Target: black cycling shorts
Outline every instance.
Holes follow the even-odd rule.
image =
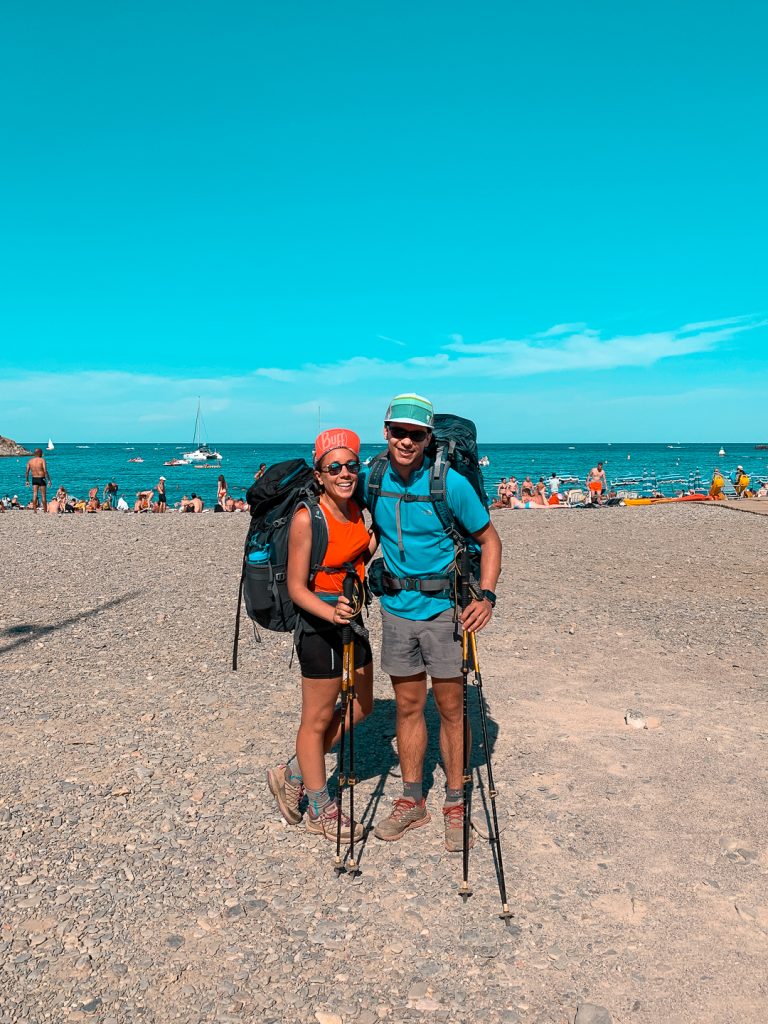
[[[329,679],[342,676],[343,654],[343,646],[340,628],[331,627],[330,629],[302,629],[297,644],[297,650],[302,676],[308,679]],[[368,640],[353,633],[354,647],[354,664],[356,669],[366,666],[372,662],[372,651]],[[362,620],[359,616],[355,621],[362,626]]]

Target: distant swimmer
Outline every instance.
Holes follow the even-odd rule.
[[[603,467],[603,463],[599,461],[596,466],[591,469],[587,475],[586,482],[592,502],[599,504],[601,503],[601,495],[604,489],[607,489],[607,484],[606,475]]]
[[[39,447],[34,449],[34,453],[27,463],[25,475],[25,483],[29,487],[31,475],[32,493],[32,508],[35,513],[38,508],[38,494],[40,497],[43,511],[47,512],[48,508],[46,496],[47,486],[52,482],[48,472],[46,462],[42,455],[42,451]]]

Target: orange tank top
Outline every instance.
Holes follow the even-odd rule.
[[[328,531],[328,547],[322,563],[330,567],[339,567],[346,563],[351,563],[360,579],[364,580],[364,555],[368,548],[370,537],[359,508],[355,502],[350,501],[348,505],[349,522],[345,523],[339,522],[322,504],[320,505],[326,520]],[[344,572],[328,573],[320,571],[309,585],[309,589],[320,594],[342,594],[343,588]]]

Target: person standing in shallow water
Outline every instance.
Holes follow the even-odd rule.
[[[501,542],[487,510],[469,481],[451,468],[446,475],[446,501],[454,516],[480,548],[480,599],[472,600],[462,612],[454,608],[449,575],[456,556],[454,545],[428,501],[430,460],[425,453],[431,439],[434,414],[430,401],[417,395],[406,394],[393,397],[384,419],[388,461],[372,515],[381,540],[385,571],[381,601],[382,631],[381,667],[391,678],[395,696],[397,742],[404,792],[395,802],[391,815],[376,825],[374,836],[385,841],[398,841],[408,831],[431,821],[423,790],[423,769],[428,737],[424,713],[427,695],[427,675],[431,677],[433,695],[440,720],[440,748],[446,780],[443,814],[446,850],[457,853],[463,846],[463,705],[461,628],[479,632],[491,619],[496,599],[494,591],[501,568]],[[367,467],[361,475],[362,498],[370,508]],[[444,578],[444,587],[435,593],[434,583]]]
[[[36,448],[26,467],[25,482],[29,487],[31,475],[32,493],[32,508],[35,513],[38,508],[38,496],[40,496],[43,511],[47,513],[47,485],[51,484],[51,479],[47,469],[47,465],[40,448]]]
[[[298,825],[302,819],[300,804],[305,791],[308,803],[307,831],[336,842],[339,807],[329,796],[324,757],[339,740],[341,717],[337,705],[342,679],[342,628],[351,621],[359,628],[362,624],[361,607],[353,608],[343,594],[344,566],[353,566],[362,590],[365,567],[377,545],[376,537],[366,526],[359,507],[352,498],[358,482],[360,441],[356,433],[346,429],[324,430],[316,439],[313,459],[316,479],[322,490],[319,503],[328,528],[328,545],[321,570],[310,580],[312,533],[309,511],[302,506],[294,515],[289,534],[287,578],[289,594],[300,615],[295,641],[301,669],[302,713],[293,756],[267,773],[267,783],[286,822]],[[352,707],[355,726],[370,713],[373,703],[372,651],[366,636],[353,631],[356,698]],[[341,833],[343,843],[350,840],[353,829],[356,840],[363,838],[363,827],[342,814]]]

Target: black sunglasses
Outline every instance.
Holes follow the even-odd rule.
[[[428,431],[423,429],[411,430],[401,426],[391,424],[388,428],[391,437],[398,440],[402,440],[409,437],[415,443],[422,443],[428,437]]]
[[[359,474],[360,468],[360,462],[351,460],[345,463],[334,462],[323,468],[320,471],[334,477],[339,475],[344,467],[349,473],[353,475]]]

